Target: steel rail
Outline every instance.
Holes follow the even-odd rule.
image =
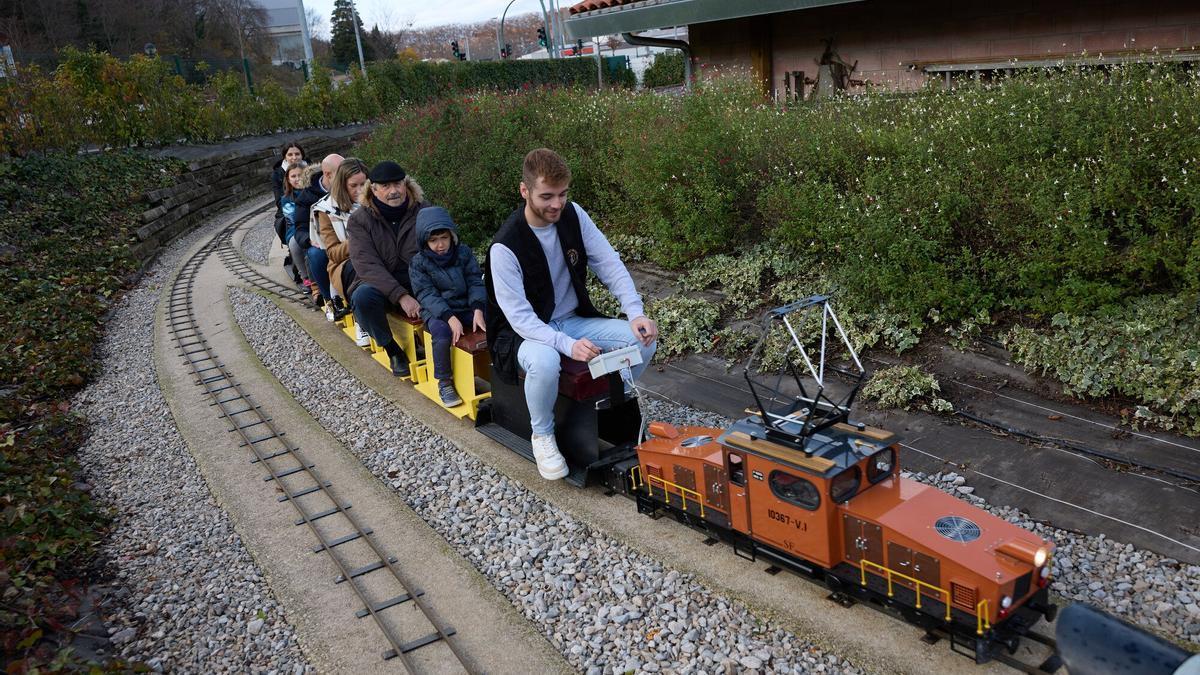
[[[241,437],[241,446],[250,448],[255,458],[250,462],[263,464],[269,474],[263,481],[272,482],[284,493],[279,501],[290,501],[300,516],[295,525],[305,524],[320,543],[313,552],[328,551],[340,574],[335,583],[347,582],[365,608],[355,613],[358,618],[371,616],[391,646],[381,654],[384,660],[398,657],[410,674],[419,672],[408,653],[429,644],[444,643],[467,673],[478,672],[453,638],[455,629],[443,626],[422,595],[371,536],[372,532],[347,511],[352,507],[339,501],[330,484],[285,436],[220,361],[200,329],[193,301],[193,291],[199,271],[212,254],[228,246],[233,232],[270,208],[265,206],[238,219],[220,231],[182,266],[171,285],[166,312],[168,329],[198,386],[203,386],[206,393],[230,427],[228,431]],[[381,611],[412,600],[435,632],[406,643],[401,640],[382,618]],[[404,593],[376,604],[371,602],[358,578],[383,567],[387,568]],[[351,570],[336,550],[339,545],[358,540],[364,541],[378,560]],[[354,529],[351,534],[331,540],[315,524],[318,519],[339,515]],[[312,515],[297,498],[321,492],[334,507]],[[313,481],[310,487],[294,491],[282,478],[302,473]],[[272,459],[288,457],[299,462],[297,467],[284,470],[272,465]],[[259,446],[272,440],[283,449],[269,453]],[[253,438],[247,429],[266,428],[266,435]]]

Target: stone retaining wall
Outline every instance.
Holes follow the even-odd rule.
[[[143,267],[150,262],[161,247],[216,212],[242,202],[258,193],[268,199],[271,191],[271,173],[280,155],[280,146],[286,142],[297,142],[304,148],[309,161],[318,161],[327,154],[334,152],[345,154],[354,142],[370,131],[367,125],[330,130],[316,130],[294,134],[244,139],[220,146],[202,147],[173,147],[157,152],[161,156],[175,157],[188,162],[188,167],[175,185],[148,192],[145,197],[145,208],[132,250]]]

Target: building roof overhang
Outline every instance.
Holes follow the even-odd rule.
[[[863,1],[861,0],[758,0],[751,2],[732,2],[728,0],[643,0],[631,2],[627,0],[586,0],[571,7],[572,16],[565,21],[566,30],[572,39],[686,25],[808,9]]]

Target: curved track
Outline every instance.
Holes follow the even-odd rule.
[[[198,323],[192,292],[199,270],[214,253],[240,277],[260,288],[301,303],[303,294],[256,274],[229,244],[234,231],[269,210],[266,206],[231,222],[182,265],[170,288],[166,313],[168,331],[198,386],[203,387],[218,415],[241,440],[240,447],[249,448],[255,457],[250,462],[267,470],[263,480],[283,493],[278,501],[289,501],[297,511],[296,526],[305,525],[318,541],[313,553],[327,552],[340,573],[333,583],[348,583],[363,607],[355,614],[359,618],[371,617],[389,645],[380,653],[384,660],[399,658],[410,673],[420,672],[409,653],[434,644],[446,645],[444,658],[456,663],[468,673],[478,672],[456,641],[454,629],[442,624],[420,589],[415,589],[395,562],[372,537],[372,530],[350,513],[351,505],[340,500],[332,486],[260,406],[255,404],[208,343]],[[386,617],[387,609],[412,603],[430,625],[429,632],[419,636],[401,636]],[[368,544],[376,560],[353,569],[337,547],[357,539]],[[363,582],[366,576],[379,570],[389,578],[383,584],[375,574],[370,588]],[[345,531],[343,536],[330,538],[326,531]],[[314,524],[323,519],[321,529]],[[380,587],[392,589],[381,593]]]

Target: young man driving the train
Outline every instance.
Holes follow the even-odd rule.
[[[641,348],[642,364],[631,369],[635,380],[649,363],[656,349],[657,325],[644,315],[642,301],[628,272],[614,249],[583,208],[567,199],[571,173],[564,159],[545,147],[531,151],[524,159],[520,192],[525,203],[511,214],[494,238],[485,262],[488,299],[487,328],[494,372],[507,383],[516,384],[520,370],[525,373],[524,390],[530,415],[533,451],[540,475],[547,480],[561,479],[570,472],[554,438],[554,405],[557,395],[562,356],[585,362],[604,352],[636,344]],[[626,320],[604,317],[594,307],[587,293],[586,282],[589,267],[619,301]]]

